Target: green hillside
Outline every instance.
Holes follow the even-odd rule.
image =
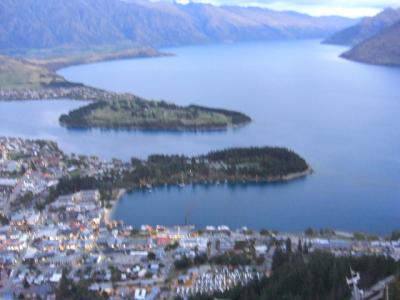
[[[12,58],[4,56],[0,56],[0,88],[10,88],[14,89],[29,88],[35,88],[52,83],[66,82],[62,77],[61,77],[48,70],[47,68],[34,64],[30,62]]]

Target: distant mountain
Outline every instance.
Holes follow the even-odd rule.
[[[396,65],[400,66],[400,21],[394,25],[380,33],[356,46],[352,49],[346,53],[342,54],[342,57],[356,61],[374,64],[391,65]]]
[[[213,42],[300,38],[321,38],[353,24],[354,20],[337,17],[322,17],[318,18],[291,12],[277,12],[261,8],[219,7],[206,4],[195,4],[181,5],[173,3],[153,2],[138,0],[28,0],[0,0],[0,52],[11,52],[15,50],[70,47],[81,47],[122,44],[154,47]]]
[[[360,23],[350,27],[342,30],[334,34],[325,40],[324,43],[329,44],[347,45],[352,46],[356,45],[379,33],[388,28],[400,20],[400,9],[387,8],[376,16],[362,19]]]

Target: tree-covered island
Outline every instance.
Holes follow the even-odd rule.
[[[243,125],[251,121],[249,117],[241,113],[222,109],[216,109],[193,105],[184,107],[162,101],[148,101],[137,97],[134,98],[95,102],[72,111],[60,117],[60,123],[64,126],[71,128],[92,128],[115,129],[146,129],[169,130],[199,130],[222,129]]]

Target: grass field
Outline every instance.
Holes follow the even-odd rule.
[[[65,82],[65,79],[55,73],[56,70],[67,66],[119,59],[142,57],[152,57],[170,55],[165,53],[161,53],[153,48],[118,47],[113,47],[92,48],[82,49],[55,49],[33,50],[23,53],[23,55],[16,53],[12,56],[8,56],[0,55],[0,88],[20,89],[35,88],[53,83]]]
[[[61,82],[65,81],[63,78],[57,75],[50,71],[46,68],[27,61],[12,58],[4,56],[0,56],[0,88],[18,89],[31,88],[35,88],[48,84],[52,82]]]

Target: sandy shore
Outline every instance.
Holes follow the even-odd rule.
[[[109,223],[109,222],[113,221],[112,217],[114,210],[115,206],[123,195],[127,192],[126,191],[125,189],[119,189],[118,193],[115,199],[112,199],[112,207],[110,208],[104,208],[104,219],[105,223]]]

